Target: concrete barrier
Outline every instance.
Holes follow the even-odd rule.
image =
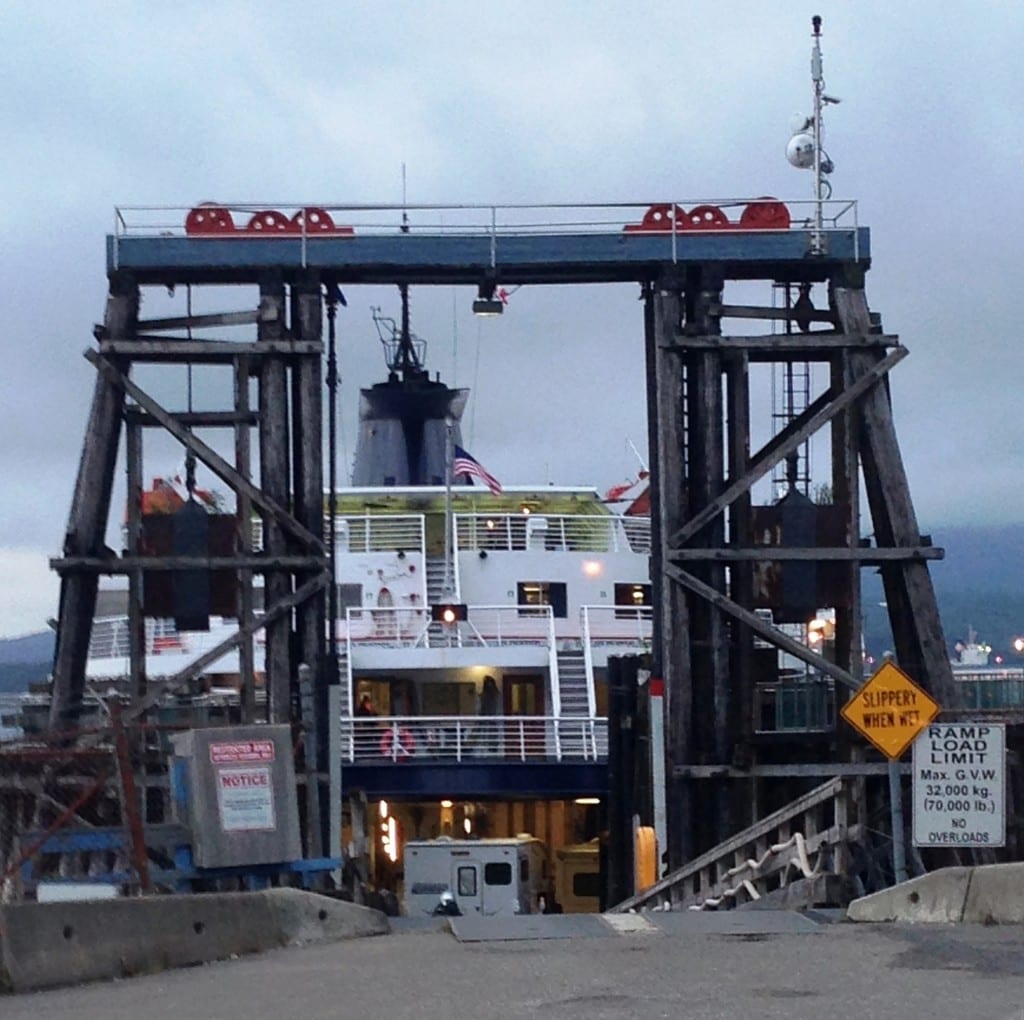
[[[172,967],[186,966],[284,946],[380,934],[390,930],[385,916],[378,911],[296,889],[284,888],[258,892],[140,897],[95,902],[27,903],[0,906],[0,988],[18,992],[100,979],[155,972]]]
[[[955,923],[1024,923],[1024,862],[971,867],[954,867],[941,869],[853,901],[848,907],[847,918],[852,921],[869,922],[900,921],[918,923],[938,922]]]
[[[975,867],[965,900],[963,921],[973,923],[1024,923],[1024,863],[1016,862]]]
[[[963,867],[952,867],[938,870],[855,900],[850,903],[847,912],[848,920],[871,922],[898,921],[921,922],[958,922],[962,920],[964,904],[973,868]]]

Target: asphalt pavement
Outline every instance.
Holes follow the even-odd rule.
[[[385,936],[284,950],[195,968],[20,996],[0,997],[0,1017],[9,1020],[140,1018],[146,1020],[276,1020],[365,1017],[374,1020],[475,1020],[481,1018],[560,1020],[604,1020],[608,1018],[672,1018],[676,1020],[797,1020],[848,1017],[864,1020],[1024,1020],[1024,926],[860,925],[841,923],[723,934],[644,924],[603,935],[459,942],[450,932],[410,927]]]

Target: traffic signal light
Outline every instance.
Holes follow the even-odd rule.
[[[467,606],[464,604],[450,603],[442,603],[431,606],[431,617],[432,621],[449,625],[467,619]]]

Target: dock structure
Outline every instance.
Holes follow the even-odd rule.
[[[574,207],[303,207],[294,216],[258,205],[117,211],[115,232],[107,239],[108,305],[88,358],[98,371],[63,555],[54,565],[62,579],[52,710],[55,728],[75,718],[83,694],[89,637],[100,575],[126,574],[130,588],[131,684],[139,714],[156,702],[144,675],[143,571],[229,570],[236,578],[242,698],[248,720],[256,717],[251,644],[259,628],[266,632],[267,716],[271,722],[290,721],[296,701],[290,693],[301,662],[311,667],[317,692],[303,721],[311,732],[322,732],[331,659],[326,648],[329,559],[323,536],[322,406],[323,311],[332,312],[338,289],[367,284],[476,287],[485,299],[501,287],[636,282],[643,296],[652,492],[655,629],[652,669],[665,680],[670,865],[679,865],[777,805],[755,803],[758,767],[792,764],[794,778],[810,763],[849,757],[830,729],[792,733],[767,745],[759,739],[755,703],[765,647],[806,663],[840,698],[862,678],[860,569],[868,565],[881,570],[899,663],[942,701],[952,692],[952,678],[927,564],[941,554],[919,532],[898,447],[888,391],[888,373],[908,353],[896,336],[885,334],[864,293],[871,241],[853,202],[830,202],[823,232],[793,203],[753,200]],[[143,431],[162,427],[238,495],[234,549],[217,557],[194,550],[143,556],[140,514]],[[135,365],[183,366],[207,363],[231,368],[234,398],[227,407],[202,411],[167,409],[132,375]],[[820,364],[828,380],[758,448],[753,372]],[[227,286],[246,294],[240,310],[151,321],[140,319],[140,298],[146,288]],[[126,436],[129,511],[123,556],[104,546],[121,432]],[[800,450],[810,435],[828,430],[830,476],[817,502],[798,492]],[[835,610],[827,657],[775,625],[809,621],[819,606]],[[753,505],[753,486],[788,464],[792,495],[763,508]],[[780,308],[730,301],[730,287],[753,282],[779,289],[787,298]],[[229,429],[235,439],[230,461],[195,434],[209,428]],[[249,341],[208,338],[207,329],[242,325],[256,332]],[[253,512],[263,520],[263,551],[254,553],[247,525]],[[265,576],[265,613],[253,612],[253,573]],[[763,333],[732,335],[723,324],[764,322]],[[258,434],[259,472],[252,470],[252,431]],[[862,484],[871,524],[861,521]],[[812,286],[828,297],[811,304]],[[253,377],[259,400],[249,405]]]

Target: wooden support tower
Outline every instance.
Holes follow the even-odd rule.
[[[873,321],[859,278],[850,283],[838,269],[827,281],[828,308],[780,310],[800,331],[756,336],[723,336],[722,322],[730,317],[780,319],[779,309],[726,305],[721,271],[711,264],[665,275],[645,290],[650,434],[654,481],[655,670],[663,675],[667,689],[670,865],[677,867],[752,821],[773,804],[762,804],[755,780],[743,778],[757,762],[804,762],[816,744],[820,761],[844,753],[842,733],[796,735],[768,746],[756,740],[756,641],[803,661],[845,701],[862,681],[860,569],[872,565],[881,572],[899,662],[944,704],[952,706],[955,689],[926,561],[943,555],[920,535],[894,431],[887,374],[907,351]],[[831,541],[766,538],[755,530],[751,488],[812,435],[828,426],[831,467],[823,509],[839,530]],[[757,450],[751,448],[750,366],[792,360],[823,364],[828,384],[814,400]],[[835,607],[833,652],[827,657],[777,628],[756,609],[766,606],[766,579],[809,566],[827,570],[828,592],[819,583],[802,596],[811,619],[815,605]],[[871,520],[866,529],[860,518],[860,485],[862,476]],[[785,615],[786,595],[775,609]]]
[[[218,210],[217,231],[199,236],[187,228],[200,210],[187,211],[179,234],[133,228],[131,210],[118,210],[118,231],[107,240],[108,305],[97,348],[86,352],[98,373],[60,570],[62,581],[52,714],[55,728],[73,722],[80,706],[99,575],[121,573],[129,579],[133,712],[142,713],[161,697],[145,677],[142,583],[145,571],[229,568],[237,574],[239,632],[171,680],[183,685],[231,647],[240,649],[243,719],[256,719],[252,637],[262,627],[266,636],[266,718],[292,722],[300,663],[315,673],[304,733],[315,745],[326,717],[325,664],[327,560],[322,534],[321,289],[377,284],[482,288],[634,282],[642,287],[652,485],[653,668],[665,681],[670,865],[677,866],[805,791],[809,775],[828,763],[851,763],[854,749],[835,727],[835,708],[862,679],[861,570],[876,567],[882,576],[899,664],[944,704],[953,706],[953,684],[927,562],[942,555],[919,532],[897,443],[887,376],[908,352],[870,313],[863,287],[871,256],[869,229],[842,219],[856,203],[844,203],[827,225],[793,222],[782,204],[754,199],[734,221],[719,209],[713,229],[685,224],[679,205],[581,208],[572,223],[538,227],[545,210],[487,208],[480,215],[490,228],[409,230],[399,209],[365,210],[367,224],[319,234],[235,230],[229,209]],[[159,427],[172,435],[236,494],[237,532],[233,556],[142,556],[138,507],[145,430]],[[781,652],[808,666],[807,675],[835,695],[830,724],[814,732],[763,735],[756,722],[768,663],[779,673]],[[166,409],[131,376],[136,363],[178,366],[220,363],[234,371],[230,407],[200,411]],[[140,286],[250,287],[253,302],[241,311],[139,322]],[[767,437],[757,373],[793,364],[816,366],[821,386]],[[128,505],[124,554],[105,548],[122,422],[126,429]],[[800,458],[810,437],[827,431],[823,494],[798,492]],[[775,624],[806,623],[817,607],[833,610],[831,653],[823,655]],[[730,302],[733,284],[787,291],[783,308]],[[755,487],[779,466],[792,488],[781,500],[758,505]],[[204,429],[227,429],[234,442],[231,463],[198,436]],[[248,343],[192,335],[222,326],[254,327]],[[255,549],[248,526],[253,513],[262,521],[263,548]],[[264,612],[255,605],[253,575],[263,577]],[[315,753],[322,771],[326,741]],[[861,521],[862,494],[871,521]],[[763,333],[745,335],[760,320]]]
[[[308,664],[315,679],[330,676],[326,656],[325,590],[330,580],[323,536],[321,281],[313,271],[287,283],[280,274],[266,272],[253,281],[259,293],[251,310],[139,322],[140,284],[131,273],[112,272],[105,321],[96,331],[97,346],[85,353],[98,372],[62,557],[52,562],[62,577],[50,726],[73,728],[82,706],[90,634],[100,576],[119,574],[128,578],[131,717],[143,714],[170,690],[181,689],[227,651],[239,649],[242,721],[292,722],[293,688],[300,663]],[[146,429],[163,428],[235,494],[235,547],[232,555],[150,555],[142,544],[143,437]],[[206,571],[233,570],[237,583],[238,632],[157,688],[145,676],[146,638],[142,590],[144,571]],[[178,367],[219,365],[231,371],[231,407],[201,411],[166,408],[132,376],[134,365]],[[127,501],[124,550],[119,554],[106,546],[121,429],[125,428]],[[259,629],[266,630],[265,710],[257,712],[253,641]],[[193,332],[229,325],[254,326],[256,335],[248,342],[193,338]],[[234,456],[229,461],[199,435],[213,430],[228,431]],[[264,575],[264,611],[257,616],[253,576]],[[257,552],[252,541],[255,518],[262,523],[263,548]],[[258,478],[253,476],[253,430],[260,450]],[[325,712],[326,690],[313,700]],[[251,395],[254,378],[258,396],[254,407]],[[170,336],[169,330],[185,330],[187,336]],[[325,763],[307,762],[313,773]]]

